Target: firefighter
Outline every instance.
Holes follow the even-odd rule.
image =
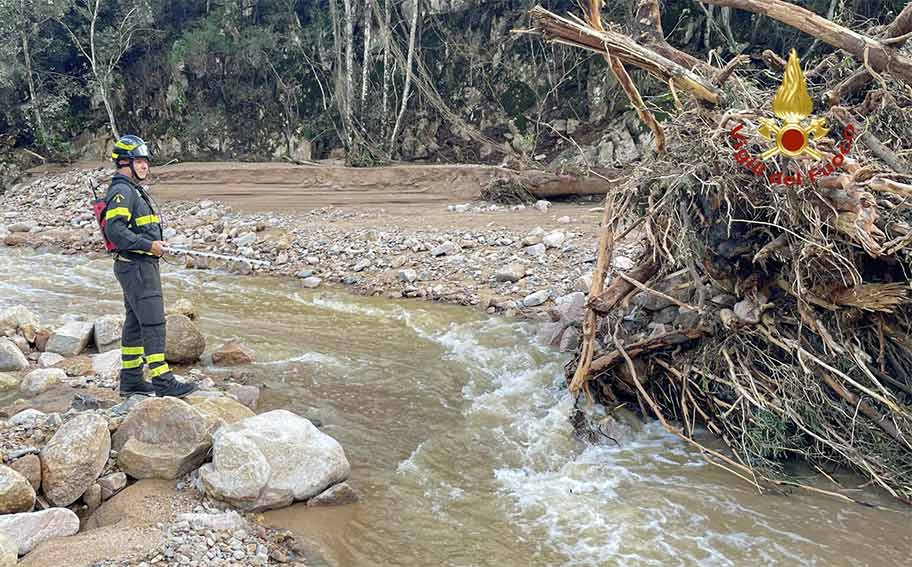
[[[160,220],[152,206],[152,201],[140,183],[147,178],[151,164],[152,155],[146,143],[138,136],[124,135],[115,144],[112,155],[117,171],[105,196],[105,236],[115,247],[114,273],[123,291],[126,315],[122,333],[122,366],[119,389],[123,398],[135,394],[182,397],[195,390],[196,386],[176,380],[165,360],[165,315],[158,260],[162,256],[164,243]],[[143,378],[143,364],[148,364],[151,383]]]

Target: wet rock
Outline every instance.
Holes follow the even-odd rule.
[[[312,276],[304,278],[301,282],[301,285],[306,288],[311,288],[311,289],[319,287],[322,282],[321,278]]]
[[[29,364],[27,358],[15,343],[4,337],[0,337],[0,372],[16,371],[28,368]]]
[[[64,357],[56,353],[44,352],[39,355],[38,361],[38,366],[41,368],[48,368],[52,367],[60,362],[64,360]]]
[[[212,353],[212,361],[215,366],[233,366],[251,364],[254,360],[253,352],[249,348],[242,344],[237,342],[229,342]]]
[[[580,331],[575,327],[567,327],[564,331],[560,339],[559,348],[560,352],[575,352],[579,345],[580,337]]]
[[[307,506],[311,507],[324,506],[332,506],[356,503],[359,499],[357,492],[346,482],[342,482],[333,486],[316,496],[307,501]]]
[[[9,334],[18,332],[29,342],[34,342],[36,333],[39,325],[39,319],[24,306],[18,305],[0,311],[0,335]]]
[[[274,410],[222,428],[216,434],[213,447],[213,462],[200,468],[200,477],[207,494],[244,510],[262,510],[287,506],[294,501],[312,498],[334,484],[346,480],[350,473],[350,466],[342,448],[336,440],[321,432],[308,420],[285,410]]]
[[[205,460],[210,444],[209,420],[200,412],[184,401],[176,398],[147,398],[137,403],[114,434],[112,445],[118,452],[117,464],[130,476],[138,479],[149,478],[174,479],[194,469]]]
[[[188,316],[177,314],[173,314],[166,317],[166,336],[165,357],[167,362],[178,364],[189,364],[199,360],[206,347],[205,338]]]
[[[523,306],[528,307],[532,307],[542,305],[550,298],[551,290],[541,290],[528,295],[522,300]]]
[[[499,282],[517,282],[525,276],[525,266],[519,263],[514,262],[506,265],[497,270],[495,276],[495,280]]]
[[[111,440],[107,421],[99,415],[87,413],[79,415],[63,424],[42,450],[40,455],[42,467],[42,489],[49,502],[57,506],[66,506],[77,500],[95,481],[103,470],[108,459],[111,447]]]
[[[120,491],[126,486],[127,480],[126,474],[122,472],[117,472],[98,478],[97,483],[101,489],[101,496],[103,500],[107,500]]]
[[[34,490],[38,491],[41,485],[41,465],[40,460],[37,454],[28,454],[14,460],[10,463],[9,467],[17,472],[27,479]]]
[[[88,344],[94,331],[94,324],[80,321],[70,320],[52,334],[46,346],[46,351],[60,354],[66,357],[75,356],[81,353]]]
[[[64,370],[57,368],[45,368],[34,370],[26,375],[20,384],[20,390],[24,393],[30,396],[35,396],[48,390],[52,387],[66,380],[67,375]]]
[[[18,553],[22,555],[26,554],[43,542],[53,538],[70,536],[78,532],[80,524],[79,519],[75,513],[68,509],[58,507],[41,511],[6,515],[0,515],[0,533],[3,533],[18,546]]]
[[[18,560],[18,555],[19,549],[17,544],[9,537],[2,532],[0,532],[0,567],[16,567]]]
[[[35,491],[26,477],[15,470],[9,467],[0,464],[0,514],[6,514],[26,512],[30,511],[34,505],[35,501]]]
[[[550,322],[543,324],[538,333],[538,339],[545,345],[554,348],[558,347],[560,342],[564,327],[560,322]]]
[[[123,323],[121,318],[113,315],[109,315],[98,319],[94,322],[94,338],[96,347],[99,353],[120,349],[121,344],[122,327]]]
[[[256,409],[257,404],[260,393],[260,389],[256,386],[251,385],[231,384],[226,385],[226,393],[248,408],[252,409]]]

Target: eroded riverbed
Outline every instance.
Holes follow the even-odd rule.
[[[346,566],[605,565],[903,565],[912,553],[912,514],[873,492],[863,496],[897,510],[875,510],[807,494],[759,496],[750,486],[704,463],[701,457],[656,427],[648,427],[626,446],[586,446],[574,439],[567,418],[572,403],[561,386],[564,357],[536,345],[528,324],[483,316],[476,311],[421,302],[395,302],[352,296],[329,289],[306,291],[290,280],[238,276],[162,266],[167,303],[185,296],[197,306],[210,348],[236,337],[255,351],[257,363],[248,369],[263,388],[259,412],[282,407],[322,421],[324,430],[342,443],[352,464],[352,483],[363,496],[359,505],[313,510],[300,505],[264,514],[266,523],[290,527],[318,545],[330,563]],[[110,271],[110,261],[0,248],[0,309],[22,303],[48,323],[69,312],[95,316],[120,312],[120,293]]]

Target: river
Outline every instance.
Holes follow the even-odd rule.
[[[317,545],[330,565],[350,566],[743,565],[906,565],[912,556],[912,513],[874,491],[856,494],[890,509],[873,509],[807,493],[759,495],[751,486],[711,466],[680,441],[651,424],[626,445],[586,445],[574,439],[568,417],[572,404],[561,384],[565,356],[536,345],[531,324],[489,317],[474,310],[422,302],[356,297],[331,288],[306,290],[290,279],[241,276],[162,265],[166,301],[189,298],[201,313],[200,326],[211,348],[235,337],[254,350],[257,362],[249,369],[264,388],[258,412],[282,407],[321,421],[323,430],[341,442],[352,465],[352,483],[363,497],[357,505],[315,510],[299,505],[263,514],[267,523],[292,529]],[[0,309],[21,303],[51,324],[68,312],[95,316],[122,312],[120,294],[108,260],[0,248]],[[225,372],[204,366],[207,373]]]

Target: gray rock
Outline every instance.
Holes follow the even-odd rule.
[[[542,239],[543,244],[548,248],[556,248],[560,246],[564,241],[566,237],[565,233],[560,231],[556,231],[549,234],[545,235]]]
[[[320,286],[322,282],[321,278],[312,276],[305,278],[301,281],[301,285],[306,288],[312,288],[310,289],[316,288]]]
[[[78,532],[80,524],[78,516],[69,509],[57,507],[41,511],[6,515],[0,515],[0,533],[3,533],[18,546],[18,553],[22,555],[26,554],[43,542],[53,538],[70,536]]]
[[[231,510],[223,513],[182,513],[177,516],[177,522],[187,522],[188,526],[196,530],[215,530],[219,531],[230,530],[245,530],[249,527],[247,521],[235,511]]]
[[[36,492],[40,489],[41,483],[41,466],[40,459],[37,454],[26,454],[12,461],[9,466],[28,480],[32,487]]]
[[[189,317],[179,314],[166,315],[166,335],[165,358],[169,363],[182,364],[188,364],[198,361],[205,350],[206,342],[201,332]]]
[[[0,531],[0,567],[16,567],[18,560],[18,553],[19,549],[17,543]]]
[[[541,327],[538,333],[538,339],[545,345],[554,348],[558,347],[564,328],[564,326],[559,322],[548,322]]]
[[[436,257],[450,255],[455,255],[459,253],[460,249],[458,245],[451,241],[447,241],[442,244],[434,248],[430,252],[432,256]]]
[[[559,297],[555,301],[555,308],[564,326],[568,326],[581,324],[585,315],[585,305],[586,301],[585,294],[581,292],[575,292]]]
[[[332,506],[356,503],[359,499],[358,493],[346,482],[342,482],[333,486],[316,496],[307,501],[307,507]]]
[[[543,304],[549,299],[551,292],[550,290],[541,290],[526,296],[522,301],[523,306],[527,307],[531,307],[538,306]]]
[[[409,283],[415,282],[418,278],[418,274],[415,270],[407,269],[403,269],[398,272],[398,276],[399,280]]]
[[[257,404],[260,393],[260,389],[256,386],[250,385],[228,384],[226,388],[226,393],[237,400],[237,401],[251,409],[256,409]]]
[[[64,357],[56,353],[44,352],[39,355],[38,362],[39,368],[47,368],[51,367],[64,360]]]
[[[95,345],[99,353],[120,349],[121,344],[121,338],[123,321],[118,317],[110,315],[97,319],[94,323],[94,333]]]
[[[98,375],[106,379],[113,379],[119,376],[122,365],[122,357],[118,346],[118,350],[110,350],[101,354],[92,355],[92,370]]]
[[[48,390],[53,386],[62,382],[68,378],[64,369],[56,368],[35,369],[26,375],[23,379],[20,385],[20,390],[26,394],[31,396],[35,396]]]
[[[246,511],[284,507],[297,500],[306,500],[347,479],[350,473],[350,466],[342,448],[337,441],[320,431],[308,420],[285,410],[275,410],[223,427],[216,433],[213,448],[213,462],[200,468],[200,477],[207,495]]]
[[[77,500],[95,481],[103,470],[108,459],[111,447],[111,440],[107,420],[96,414],[86,413],[77,416],[62,425],[42,450],[40,455],[42,466],[42,488],[50,503],[57,506],[67,506]]]
[[[126,486],[127,480],[126,474],[122,472],[117,472],[98,478],[97,483],[101,489],[101,495],[103,500],[107,500]]]
[[[371,261],[368,259],[364,259],[355,264],[353,268],[353,272],[360,272],[371,266]]]
[[[592,283],[593,275],[592,273],[588,273],[581,276],[574,281],[574,289],[583,293],[588,294],[591,288]]]
[[[498,269],[495,275],[495,280],[499,282],[517,282],[525,276],[525,265],[515,262],[506,265]]]
[[[580,331],[575,327],[567,327],[561,336],[559,348],[560,352],[574,352],[579,345],[580,337]]]
[[[304,279],[313,276],[314,272],[313,270],[306,269],[300,271],[295,274],[296,277]]]
[[[4,337],[0,337],[0,372],[17,371],[25,369],[29,366],[28,360],[24,354],[15,343]]]
[[[97,483],[93,483],[85,492],[82,496],[83,501],[91,512],[97,509],[100,505],[102,501],[102,489]]]
[[[9,425],[22,426],[33,428],[46,419],[47,414],[36,409],[32,408],[28,408],[21,411],[12,416],[8,421]]]
[[[546,200],[538,200],[533,206],[537,209],[542,212],[546,212],[551,207],[551,203]]]
[[[35,492],[28,479],[18,472],[9,467],[0,464],[0,514],[6,514],[26,512],[31,511],[35,501]]]
[[[542,243],[540,243],[526,248],[525,247],[524,252],[528,255],[534,257],[538,257],[546,255],[546,246]]]
[[[18,372],[0,372],[0,391],[5,390],[16,388],[18,387],[21,381]]]
[[[0,335],[9,334],[18,332],[30,342],[34,342],[39,323],[38,318],[23,306],[18,305],[0,311]]]
[[[252,244],[256,242],[257,238],[255,233],[251,232],[248,232],[235,238],[234,243],[237,247],[244,247]]]
[[[542,237],[536,234],[534,235],[529,235],[524,237],[521,241],[521,246],[526,247],[533,246],[542,242]]]
[[[48,352],[57,353],[66,357],[75,356],[82,352],[88,344],[94,332],[94,324],[80,321],[69,320],[62,327],[58,328],[50,338],[45,349]]]

